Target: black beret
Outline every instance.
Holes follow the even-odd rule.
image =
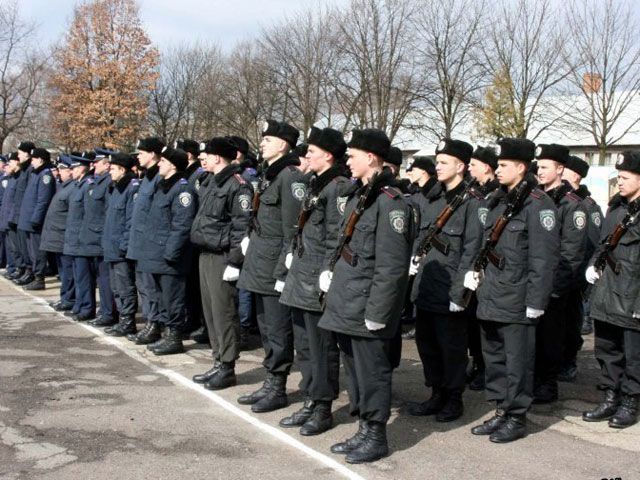
[[[388,137],[384,131],[377,129],[354,129],[346,140],[348,148],[352,148],[361,150],[372,153],[380,157],[384,160],[388,158],[391,146],[391,143]]]
[[[587,177],[589,170],[589,164],[584,160],[576,156],[569,156],[565,164],[565,168],[567,168],[575,172],[583,178]]]
[[[263,122],[262,136],[272,136],[280,138],[288,143],[291,148],[295,148],[300,133],[298,129],[285,122],[279,122],[271,119]]]
[[[188,158],[187,154],[184,150],[178,149],[174,149],[170,147],[165,146],[162,150],[161,157],[167,160],[174,165],[179,172],[185,171],[188,165]]]
[[[400,167],[402,164],[403,157],[401,149],[397,147],[391,147],[389,151],[389,154],[386,160],[389,163],[396,166]]]
[[[130,170],[134,166],[135,162],[134,158],[130,155],[125,153],[115,153],[109,156],[111,165],[118,165],[126,169]]]
[[[340,131],[330,128],[326,128],[322,129],[312,126],[309,131],[307,137],[307,142],[314,145],[331,154],[335,160],[341,160],[345,153],[347,146],[344,140],[344,136]]]
[[[473,151],[473,147],[469,143],[459,140],[447,138],[443,138],[439,143],[436,149],[436,154],[445,154],[453,156],[457,158],[467,165],[469,162]]]
[[[197,157],[200,152],[199,145],[197,141],[190,139],[180,139],[174,142],[174,148],[183,150],[188,153],[190,153],[194,156]]]
[[[241,137],[237,136],[229,136],[228,138],[231,143],[236,147],[237,151],[238,151],[244,155],[247,155],[249,151],[249,144],[247,140]]]
[[[640,151],[625,151],[619,154],[618,154],[615,168],[618,170],[628,171],[633,173],[640,174]]]
[[[201,151],[207,154],[218,155],[228,160],[235,160],[237,153],[237,148],[228,137],[215,137],[205,143],[204,142],[200,144],[200,151]]]
[[[418,168],[423,170],[431,176],[436,175],[435,162],[434,164],[435,158],[434,156],[414,156],[414,159],[408,170],[412,170],[414,168]]]
[[[26,153],[30,153],[32,150],[36,148],[34,142],[24,141],[19,144],[18,149],[18,150],[22,151]]]
[[[8,158],[9,162],[11,160],[19,160],[18,153],[19,152],[15,151],[9,154]]]
[[[539,144],[536,149],[535,156],[538,160],[543,159],[551,160],[555,161],[564,165],[569,157],[569,150],[567,146],[556,144]]]
[[[164,141],[157,137],[147,137],[138,141],[137,148],[139,150],[147,152],[151,152],[157,155],[161,154],[165,145]]]
[[[497,170],[497,164],[498,158],[494,149],[490,147],[477,146],[471,157],[482,162],[490,166],[493,170]]]
[[[520,138],[512,138],[504,137],[496,140],[495,144],[496,144],[495,150],[498,160],[513,160],[517,161],[530,162],[534,160],[536,146],[531,140]]]
[[[296,156],[301,157],[305,157],[308,151],[308,144],[304,143],[299,143],[294,149]]]
[[[43,148],[33,148],[30,153],[32,158],[38,158],[43,160],[46,162],[50,161],[51,156],[49,151]]]

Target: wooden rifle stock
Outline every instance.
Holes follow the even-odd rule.
[[[629,205],[627,213],[621,222],[617,224],[613,232],[606,238],[603,249],[594,262],[594,268],[601,274],[608,264],[617,276],[621,270],[621,265],[614,257],[613,252],[618,245],[622,237],[633,223],[640,207],[640,201],[636,200]]]

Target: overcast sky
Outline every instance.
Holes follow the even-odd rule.
[[[217,42],[223,49],[228,50],[239,40],[254,37],[261,27],[276,22],[287,14],[308,6],[325,5],[346,5],[349,0],[138,0],[144,26],[152,41],[162,49],[170,45],[198,40]],[[42,42],[46,43],[55,42],[69,25],[74,6],[77,2],[73,0],[19,0],[18,4],[23,16],[37,22],[40,27],[39,35]]]

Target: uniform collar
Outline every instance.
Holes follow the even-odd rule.
[[[228,179],[234,175],[240,173],[242,169],[239,165],[235,164],[229,164],[221,171],[214,175],[214,180],[217,186],[220,187],[225,184]]]
[[[554,202],[557,205],[565,195],[573,190],[570,184],[564,179],[560,185],[546,192],[551,198]]]
[[[44,162],[42,165],[36,168],[33,168],[32,173],[38,174],[42,172],[44,170],[51,167],[51,163],[47,162]]]
[[[199,160],[197,160],[194,162],[186,168],[185,173],[186,177],[188,178],[201,167],[201,164]]]
[[[583,184],[582,184],[578,186],[578,188],[573,192],[581,198],[584,199],[591,196],[591,194],[587,186]]]
[[[333,180],[338,177],[343,176],[343,169],[336,165],[334,165],[326,171],[319,175],[312,175],[310,179],[310,192],[312,196],[317,195]]]
[[[267,181],[271,181],[275,179],[279,173],[287,167],[292,166],[298,166],[300,162],[295,153],[291,152],[277,160],[272,164],[267,167],[264,172],[264,176]]]
[[[451,190],[446,190],[445,186],[443,184],[442,189],[445,199],[446,202],[449,203],[458,195],[462,193],[466,187],[466,182],[463,180],[455,187]]]
[[[157,163],[151,167],[147,169],[145,173],[145,177],[148,181],[152,181],[158,173],[159,169],[159,167]]]
[[[174,185],[179,181],[185,178],[184,172],[177,172],[172,176],[168,179],[162,179],[158,182],[157,189],[161,189],[165,193],[169,192]]]
[[[131,180],[135,178],[135,175],[131,172],[127,172],[121,179],[116,182],[115,181],[114,187],[121,193],[123,193],[129,184],[130,184]]]

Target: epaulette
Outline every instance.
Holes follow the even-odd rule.
[[[181,178],[179,181],[179,183],[183,185],[188,184],[188,180],[184,178]]]
[[[140,183],[139,179],[135,178],[132,178],[130,182],[130,185],[138,186]]]
[[[243,185],[247,183],[246,181],[240,174],[236,173],[235,172],[234,177],[238,182],[239,184]]]
[[[91,177],[87,178],[87,183],[89,184],[93,184],[95,183],[95,179]]]
[[[471,188],[469,191],[470,195],[477,199],[482,200],[486,197],[480,192],[480,191],[475,188]]]
[[[542,199],[545,194],[543,191],[537,188],[535,188],[531,190],[530,195],[531,196],[536,199]]]
[[[596,204],[595,200],[591,197],[589,196],[584,199],[584,200],[590,204],[592,205]]]
[[[384,193],[391,198],[396,198],[402,196],[402,192],[396,188],[394,187],[389,186],[385,186],[380,189],[381,193]]]
[[[568,192],[565,196],[574,202],[578,203],[582,202],[582,198],[581,198],[573,192]]]

